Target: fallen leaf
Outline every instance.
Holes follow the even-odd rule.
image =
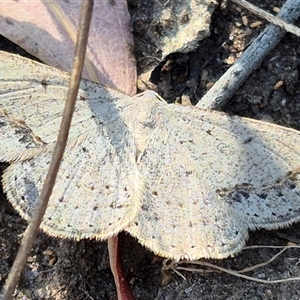
[[[0,33],[45,63],[49,65],[69,72],[73,58],[75,41],[77,32],[77,27],[81,0],[65,1],[44,1],[40,0],[34,1],[20,0],[18,1],[8,1],[0,7]],[[130,17],[127,8],[127,2],[123,0],[113,2],[105,0],[99,0],[95,2],[90,32],[83,77],[120,90],[132,96],[136,93],[136,67],[133,52],[133,40],[129,28]]]

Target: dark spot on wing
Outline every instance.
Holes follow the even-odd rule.
[[[254,138],[250,137],[246,139],[246,141],[245,139],[243,143],[246,144],[247,144],[253,141],[253,139]]]
[[[13,21],[11,19],[7,18],[5,18],[5,20],[6,24],[10,25],[14,25]]]
[[[257,196],[262,199],[266,199],[268,195],[268,194],[263,192],[261,193],[256,193]]]
[[[2,127],[7,126],[7,122],[4,121],[6,120],[1,120],[0,123],[0,127]]]
[[[48,84],[47,83],[45,79],[44,78],[41,82],[42,87],[43,85],[45,92],[46,90],[46,88]]]
[[[149,208],[150,207],[143,204],[141,208],[143,211],[148,211]]]
[[[243,190],[241,190],[239,191],[242,196],[246,199],[250,198],[249,197],[249,193]]]
[[[295,189],[296,187],[296,185],[292,183],[288,183],[288,187],[291,189]]]

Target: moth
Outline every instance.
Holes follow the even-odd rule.
[[[87,80],[82,80],[67,146],[55,186],[41,228],[50,235],[74,239],[93,238],[104,240],[124,230],[136,238],[140,243],[159,255],[175,259],[224,258],[236,253],[243,248],[249,231],[259,228],[275,229],[289,225],[300,220],[300,133],[295,130],[259,121],[233,116],[220,112],[167,103],[155,93],[150,91],[131,97]],[[30,220],[40,192],[50,160],[60,122],[64,100],[67,92],[69,75],[61,71],[15,55],[0,52],[0,161],[11,163],[3,175],[3,188],[9,200],[23,218]]]

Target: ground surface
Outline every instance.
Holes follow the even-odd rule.
[[[14,299],[116,299],[113,279],[109,269],[107,248],[105,243],[94,241],[82,241],[78,243],[54,238],[40,234],[33,249]],[[300,282],[288,282],[276,284],[263,284],[237,278],[224,273],[208,272],[197,274],[183,272],[186,280],[172,272],[168,272],[171,281],[165,286],[161,286],[161,273],[162,259],[155,259],[154,255],[143,248],[133,239],[128,236],[123,236],[124,264],[132,283],[133,291],[137,299],[173,300],[178,299],[290,299],[300,299]],[[185,90],[193,103],[204,94],[209,84],[222,75],[234,60],[263,28],[264,24],[253,29],[248,26],[259,20],[243,10],[237,11],[231,3],[216,9],[212,19],[211,36],[200,43],[199,48],[192,53],[172,56],[174,63],[170,71],[172,76],[167,76],[168,80],[156,82],[158,91],[162,90],[170,101],[181,95],[180,91]],[[269,121],[300,130],[300,89],[298,76],[300,60],[300,39],[288,33],[276,48],[269,54],[260,67],[235,94],[223,110],[231,113]],[[6,200],[2,193],[0,199],[0,281],[2,285],[11,266],[26,224],[18,215]],[[248,274],[263,279],[273,279],[300,276],[299,250],[292,249],[287,251],[271,264]],[[247,245],[285,245],[290,241],[300,244],[300,225],[296,224],[287,229],[275,232],[261,231],[252,233]],[[248,249],[232,258],[211,262],[230,269],[241,269],[270,259],[279,250],[273,249]],[[25,53],[0,36],[0,49],[23,54]],[[271,11],[275,7],[281,7],[282,1],[266,0],[261,8]],[[133,14],[144,6],[137,7],[133,5],[153,2],[152,1],[131,1]],[[284,85],[275,91],[274,86],[281,79]],[[143,62],[142,53],[137,46],[138,61]],[[136,36],[137,45],[143,40],[142,36]],[[253,1],[258,6],[261,1]],[[249,25],[244,25],[246,17]],[[142,63],[138,68],[142,72]],[[52,251],[44,254],[47,249]]]

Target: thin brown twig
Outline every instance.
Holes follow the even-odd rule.
[[[8,300],[12,299],[12,295],[19,281],[20,276],[30,252],[34,241],[36,237],[52,191],[67,142],[68,135],[75,105],[82,72],[85,55],[89,29],[93,5],[93,0],[83,1],[82,5],[76,44],[74,61],[69,86],[68,92],[60,128],[57,140],[46,178],[36,207],[31,221],[28,226],[25,232],[18,252],[13,265],[7,279],[2,292],[2,300]]]
[[[164,266],[164,270],[172,269],[177,275],[180,271],[178,270],[192,272],[203,273],[203,270],[195,268],[184,267],[178,266],[181,264],[191,264],[203,266],[229,274],[233,276],[239,277],[245,279],[261,283],[269,283],[267,284],[281,283],[291,281],[299,281],[300,277],[294,277],[282,279],[274,280],[265,280],[242,274],[243,273],[249,272],[267,265],[274,261],[278,257],[284,252],[288,249],[293,248],[300,248],[300,246],[255,246],[247,247],[247,249],[260,248],[281,248],[280,251],[265,262],[248,267],[241,270],[232,270],[221,267],[204,261],[181,261],[176,263],[172,262],[169,265],[165,264]],[[181,273],[180,276],[184,276]]]
[[[281,19],[267,12],[244,0],[230,0],[237,5],[241,6],[250,12],[270,22],[271,23],[280,27],[286,31],[300,37],[300,30],[298,27],[288,23]]]

